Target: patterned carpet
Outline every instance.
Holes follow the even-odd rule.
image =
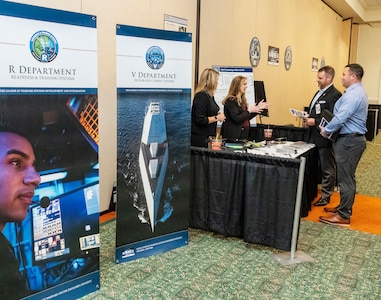
[[[189,246],[135,261],[119,264],[114,264],[115,248],[115,221],[110,221],[101,225],[101,289],[81,299],[272,299],[354,299],[381,300],[381,236],[333,226],[302,220],[298,244],[298,250],[313,258],[313,262],[286,265],[280,265],[273,256],[281,251],[263,246],[245,243],[241,239],[227,238],[208,232],[190,229],[190,237]],[[381,146],[381,134],[374,143],[369,143],[357,170],[358,192],[381,198],[380,184]]]
[[[257,245],[247,244],[240,239],[223,237],[212,233],[191,229],[189,246],[139,260],[118,265],[114,263],[115,243],[115,220],[101,225],[101,290],[88,295],[82,299],[344,299],[381,299],[381,236],[362,233],[357,231],[329,226],[308,221],[302,221],[300,231],[298,249],[313,258],[315,262],[287,265],[281,265],[273,257],[277,250]]]
[[[380,182],[381,174],[381,133],[375,137],[374,142],[368,142],[367,147],[363,154],[357,169],[356,171],[357,189],[357,193],[365,195],[377,197],[381,198],[381,186]]]

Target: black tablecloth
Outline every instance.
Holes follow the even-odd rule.
[[[247,242],[265,245],[287,251],[290,251],[295,202],[296,198],[300,159],[290,159],[223,151],[212,151],[203,148],[191,147],[191,182],[190,227],[197,228],[218,233],[226,236],[241,237]],[[303,155],[307,158],[301,210],[301,216],[306,216],[317,193],[317,181],[311,169],[315,165],[314,156],[315,147]]]

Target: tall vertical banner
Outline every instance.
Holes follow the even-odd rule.
[[[190,170],[190,128],[192,46],[190,33],[167,31],[121,25],[117,25],[116,33],[117,71],[117,131],[118,135],[117,160],[117,208],[116,231],[116,262],[119,263],[136,259],[188,245],[188,229]]]
[[[81,297],[100,288],[99,255],[99,187],[98,162],[97,41],[96,20],[94,16],[1,1],[0,6],[0,79],[0,136],[17,136],[17,142],[21,136],[32,146],[35,158],[34,183],[26,176],[15,185],[14,173],[21,175],[32,170],[24,161],[28,158],[19,146],[27,143],[11,145],[13,139],[2,140],[0,147],[1,162],[0,179],[0,229],[0,299],[73,299]],[[3,173],[10,166],[18,172]],[[8,194],[17,194],[17,199],[9,200]],[[3,209],[6,204],[14,203],[8,211]],[[25,217],[19,217],[24,209]],[[4,161],[9,161],[9,165],[3,165]]]

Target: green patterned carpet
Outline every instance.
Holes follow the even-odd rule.
[[[285,265],[279,264],[274,257],[278,250],[258,245],[248,244],[237,238],[227,238],[208,232],[190,229],[189,246],[184,247],[143,259],[115,265],[115,220],[101,225],[101,289],[81,299],[272,299],[311,299],[374,300],[381,299],[381,236],[323,224],[302,220],[298,244],[298,250],[313,258],[313,262]],[[369,143],[360,163],[356,174],[358,183],[357,188],[359,193],[381,198],[380,176],[381,164],[381,133],[374,143]]]
[[[367,147],[363,154],[357,169],[356,171],[357,189],[357,193],[365,195],[377,197],[381,198],[381,186],[380,182],[381,174],[381,131],[375,138],[374,142],[368,142]]]
[[[101,289],[82,298],[85,299],[344,299],[381,299],[381,236],[363,233],[355,231],[302,220],[300,231],[298,249],[313,258],[314,262],[285,265],[279,264],[272,255],[279,252],[275,249],[245,243],[241,239],[227,238],[207,232],[190,229],[189,246],[180,248],[164,253],[135,261],[119,264],[114,264],[115,244],[115,221],[101,225]]]

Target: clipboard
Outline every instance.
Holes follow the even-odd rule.
[[[323,127],[327,126],[334,116],[334,114],[328,110],[326,109],[324,109],[322,113],[322,116],[321,121],[318,127],[322,126]],[[338,136],[338,131],[331,133],[328,137],[331,141],[335,142]]]

